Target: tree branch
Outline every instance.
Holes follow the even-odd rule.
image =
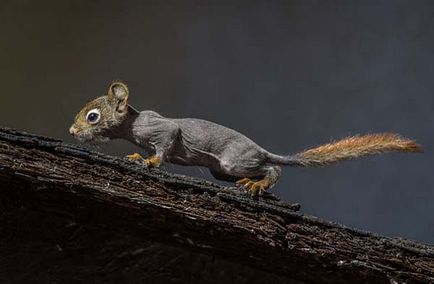
[[[189,253],[222,267],[234,266],[256,272],[257,277],[297,283],[349,283],[394,283],[398,282],[417,283],[434,282],[434,247],[396,238],[389,238],[350,228],[296,212],[300,206],[282,203],[272,196],[256,199],[237,189],[223,187],[204,180],[168,173],[155,169],[149,170],[140,165],[64,143],[60,140],[32,135],[6,128],[0,128],[0,224],[1,228],[0,239],[0,279],[22,279],[26,277],[15,264],[28,261],[28,272],[36,267],[41,271],[39,277],[44,280],[67,275],[80,279],[93,279],[85,277],[107,277],[94,271],[103,271],[105,275],[123,275],[135,267],[134,275],[139,278],[150,277],[150,268],[156,260],[150,256],[165,250],[172,261],[154,271],[154,276],[163,271],[171,271],[171,275],[164,274],[161,279],[187,281],[182,271],[173,272],[180,264],[181,252]],[[85,259],[81,264],[66,262],[78,255]],[[191,268],[188,273],[204,275],[198,268]],[[98,259],[86,259],[86,255],[92,255]],[[50,257],[41,257],[42,251]],[[47,226],[49,233],[40,226]],[[206,283],[214,283],[210,277]]]

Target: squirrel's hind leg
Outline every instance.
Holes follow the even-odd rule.
[[[266,171],[266,175],[261,179],[256,181],[254,181],[250,178],[247,177],[237,181],[236,184],[241,185],[248,190],[249,190],[252,196],[262,195],[264,192],[266,190],[273,187],[275,185],[281,174],[281,168],[278,166],[265,166],[264,169]]]

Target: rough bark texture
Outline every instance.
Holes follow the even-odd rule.
[[[254,199],[234,188],[225,188],[206,181],[156,170],[148,170],[141,165],[66,144],[54,139],[32,135],[0,127],[0,283],[32,282],[49,283],[95,282],[116,283],[120,282],[209,283],[231,282],[244,283],[384,283],[434,283],[434,247],[396,238],[389,238],[353,229],[296,212],[298,205],[289,205],[272,198]]]

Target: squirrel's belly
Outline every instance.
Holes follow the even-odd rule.
[[[179,165],[188,166],[195,165],[195,163],[191,160],[184,157],[178,156],[168,156],[167,159],[168,162],[172,164],[175,164]]]
[[[183,146],[174,148],[166,157],[168,162],[170,163],[188,166],[202,166],[210,168],[215,168],[219,163],[219,159],[213,154],[200,149],[187,147]]]

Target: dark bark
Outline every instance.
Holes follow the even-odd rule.
[[[295,212],[298,206],[285,204],[271,197],[253,199],[243,192],[233,188],[225,188],[203,180],[167,173],[160,170],[148,170],[141,165],[66,144],[54,139],[31,135],[8,129],[0,129],[0,282],[163,282],[176,283],[187,282],[216,283],[224,281],[242,283],[349,283],[392,283],[396,282],[419,283],[434,282],[434,247],[396,238],[389,238],[354,229]]]

